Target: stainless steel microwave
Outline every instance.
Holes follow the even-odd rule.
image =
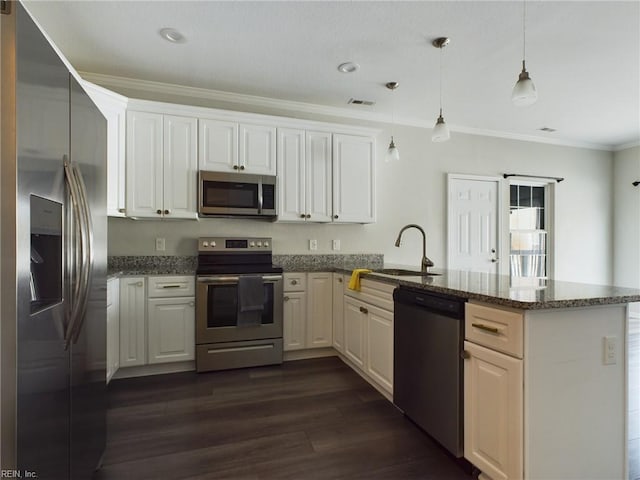
[[[200,216],[221,216],[276,217],[276,177],[274,176],[239,173],[226,173],[206,171],[199,171],[198,212]]]

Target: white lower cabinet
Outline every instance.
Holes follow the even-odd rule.
[[[315,273],[284,273],[284,282],[283,339],[285,351],[299,350],[314,348],[331,347],[333,341],[332,322],[333,305],[332,300],[332,274],[325,272]]]
[[[107,334],[106,347],[107,362],[106,366],[107,384],[119,368],[120,356],[119,311],[119,301],[120,295],[119,288],[119,278],[110,278],[107,282],[107,307],[106,311],[107,325]]]
[[[191,361],[195,359],[195,280],[193,276],[170,276],[126,277],[120,278],[120,304],[119,308],[120,324],[120,367],[130,367],[174,362]]]
[[[363,279],[361,291],[345,290],[343,314],[344,349],[341,353],[370,380],[377,386],[388,393],[393,395],[393,300],[392,296],[395,285]]]
[[[147,329],[148,349],[148,364],[195,360],[195,298],[178,298],[149,298],[148,303],[148,325]]]
[[[522,479],[522,405],[523,396],[522,387],[523,361],[466,341],[464,347],[469,356],[466,361],[464,374],[465,392],[464,406],[465,416],[465,429],[464,452],[467,459],[492,479]]]
[[[332,303],[333,309],[333,346],[339,353],[344,353],[344,293],[345,285],[348,281],[348,277],[340,273],[333,273],[333,299]]]
[[[120,304],[119,308],[120,324],[120,367],[127,367],[144,365],[146,362],[146,334],[145,330],[146,314],[146,308],[145,277],[122,277],[120,280]]]

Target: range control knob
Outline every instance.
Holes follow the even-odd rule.
[[[203,241],[202,246],[205,247],[205,248],[209,246],[209,243],[207,241]]]
[[[257,247],[262,247],[262,242],[260,241],[257,242]]]
[[[265,241],[263,244],[263,245],[265,248],[269,247],[269,242]]]
[[[256,246],[254,241],[251,241],[249,244],[250,247],[254,247]]]
[[[216,247],[216,243],[215,241],[211,241],[210,244],[211,247]]]

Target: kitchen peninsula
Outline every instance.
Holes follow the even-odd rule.
[[[401,286],[468,299],[465,318],[464,365],[464,455],[483,472],[480,478],[569,479],[594,478],[627,479],[627,367],[628,303],[640,301],[640,290],[546,280],[533,287],[512,287],[509,277],[471,272],[436,270],[433,275],[393,275],[371,272],[365,279],[395,283]]]

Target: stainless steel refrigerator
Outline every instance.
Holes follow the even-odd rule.
[[[1,258],[0,281],[0,416],[1,426],[0,451],[1,469],[41,479],[90,479],[104,452],[106,433],[106,190],[106,121],[20,2],[0,2],[10,10],[1,15],[1,93],[0,244]]]

